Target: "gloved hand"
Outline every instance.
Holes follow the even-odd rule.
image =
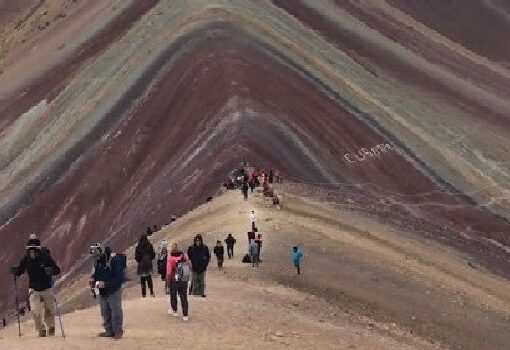
[[[18,273],[18,267],[11,267],[10,271],[11,273],[12,274],[16,276]]]
[[[53,271],[52,267],[44,267],[45,273],[49,276],[51,277],[53,275]]]

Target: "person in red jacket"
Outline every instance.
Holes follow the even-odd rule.
[[[183,316],[183,321],[188,321],[188,302],[187,295],[188,283],[191,273],[191,262],[187,254],[183,253],[178,246],[176,242],[171,244],[170,254],[167,259],[167,270],[166,281],[169,289],[171,309],[167,312],[176,318],[178,316],[177,309],[178,305],[177,300],[177,293],[181,301],[181,304]]]

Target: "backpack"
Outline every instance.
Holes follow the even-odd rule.
[[[246,253],[242,260],[243,263],[251,263],[251,259],[249,255],[247,254]]]
[[[115,263],[118,268],[120,268],[121,271],[123,276],[122,281],[122,283],[126,282],[128,280],[126,276],[125,270],[127,266],[127,256],[123,253],[116,253],[112,258],[112,260],[111,261]]]
[[[185,281],[185,282],[189,281],[191,273],[189,264],[184,258],[184,254],[178,262],[177,262],[175,270],[174,279],[176,281]]]

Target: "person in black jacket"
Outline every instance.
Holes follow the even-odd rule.
[[[124,279],[124,269],[121,264],[121,260],[112,255],[110,247],[105,247],[104,250],[99,247],[93,253],[96,260],[91,280],[91,285],[99,289],[99,296],[100,310],[103,321],[103,326],[105,331],[98,334],[99,337],[112,337],[116,339],[122,338],[123,334],[122,286]]]
[[[209,250],[207,246],[203,244],[203,240],[201,234],[195,236],[194,240],[194,244],[188,248],[188,257],[190,258],[192,265],[192,295],[206,297],[205,290],[205,284],[206,270],[208,265],[210,261],[210,254]]]
[[[35,235],[31,235],[26,248],[26,254],[21,260],[19,266],[11,268],[11,272],[17,277],[27,272],[29,279],[29,299],[36,329],[40,337],[51,336],[55,335],[55,305],[51,289],[52,287],[52,277],[60,273],[60,269],[50,255],[48,250],[40,247],[40,242]]]
[[[224,259],[224,248],[220,240],[217,240],[216,246],[214,247],[213,251],[216,256],[217,259],[218,269],[222,271]]]
[[[234,255],[234,246],[236,242],[236,239],[231,235],[233,234],[228,234],[227,239],[226,237],[225,242],[227,246],[227,250],[228,258],[231,259]]]
[[[153,261],[156,255],[153,246],[148,239],[146,235],[141,235],[139,242],[135,249],[135,259],[138,263],[137,270],[137,274],[140,275],[140,281],[141,285],[142,297],[146,297],[146,285],[148,285],[150,292],[152,297],[155,297],[153,286],[152,276],[153,270]]]

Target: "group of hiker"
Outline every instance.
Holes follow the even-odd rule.
[[[156,296],[152,277],[154,264],[156,260],[157,272],[165,283],[165,294],[169,296],[170,302],[169,315],[178,316],[178,298],[181,302],[182,318],[184,322],[188,321],[189,313],[188,294],[202,298],[206,298],[206,272],[211,259],[209,248],[204,242],[201,234],[197,234],[185,254],[175,242],[168,245],[166,240],[161,241],[157,253],[149,238],[159,228],[155,225],[141,235],[135,250],[136,271],[140,278],[141,294],[144,299],[147,295],[147,289],[152,297]],[[29,280],[29,309],[33,314],[36,331],[40,337],[55,336],[55,313],[59,310],[53,287],[53,277],[60,273],[60,269],[52,258],[49,249],[41,247],[41,243],[36,234],[31,234],[26,249],[26,253],[18,266],[11,268],[15,283],[17,278],[27,272]],[[99,295],[99,303],[104,331],[97,336],[119,339],[123,337],[122,285],[126,280],[125,271],[127,262],[126,254],[114,254],[109,246],[104,247],[99,243],[90,247],[90,252],[93,262],[93,266],[89,280],[91,292],[95,299]],[[250,226],[248,233],[248,253],[244,255],[242,262],[252,263],[252,267],[259,267],[262,245],[262,234],[258,232],[255,210],[251,210],[248,215]],[[275,180],[280,183],[282,179],[278,171],[255,170],[250,172],[243,169],[236,174],[244,174],[238,179],[244,195],[247,199],[246,184],[252,189],[261,183],[270,184]],[[223,269],[225,251],[222,241],[217,240],[213,250],[219,271]],[[230,232],[225,239],[228,260],[234,258],[234,247],[237,241]],[[297,246],[292,249],[292,261],[299,275],[303,254]],[[20,310],[16,309],[19,323]],[[62,337],[65,331],[61,323]],[[17,309],[20,303],[16,299]],[[172,222],[177,217],[172,216]]]
[[[254,169],[249,169],[242,166],[231,174],[223,185],[228,190],[240,189],[245,200],[247,200],[249,192],[253,193],[255,188],[262,186],[263,188],[263,195],[266,197],[272,197],[274,205],[280,205],[280,196],[274,191],[273,183],[283,183],[283,175],[279,170],[269,169],[270,170],[256,168]]]

